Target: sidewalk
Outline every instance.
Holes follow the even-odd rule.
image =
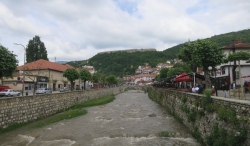
[[[246,100],[250,101],[250,93],[245,93],[247,94],[244,94],[243,99],[244,101],[246,97]],[[217,93],[218,93],[218,97],[224,97],[225,94],[224,93],[222,90],[218,90]],[[238,99],[239,101],[239,97],[237,96],[236,98],[232,97],[230,97],[230,92],[229,94],[229,98],[234,99]],[[240,100],[242,100],[241,98]]]

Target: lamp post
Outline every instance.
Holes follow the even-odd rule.
[[[21,44],[14,43],[15,45],[19,45],[23,47],[24,49],[24,69],[25,71],[25,58],[26,52],[26,48]],[[22,83],[23,81],[22,91],[22,95],[23,97],[24,89],[24,85],[25,77],[25,73],[23,70],[23,78]]]

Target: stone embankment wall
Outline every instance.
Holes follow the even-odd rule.
[[[39,118],[43,118],[64,110],[73,105],[79,103],[89,100],[98,98],[106,95],[119,94],[120,92],[120,88],[102,88],[104,89],[93,90],[77,91],[61,93],[48,94],[32,96],[20,97],[0,98],[0,129],[3,129],[11,125],[26,122],[35,120]]]
[[[250,122],[250,102],[245,100],[241,100],[229,99],[218,97],[212,96],[205,96],[205,95],[182,92],[175,91],[158,88],[148,88],[149,97],[153,100],[157,102],[167,109],[167,111],[173,115],[175,119],[182,123],[190,130],[193,135],[201,144],[206,145],[225,145],[250,146],[250,130],[249,126]]]

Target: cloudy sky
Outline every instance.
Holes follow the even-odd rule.
[[[11,51],[18,55],[19,65],[23,64],[23,60],[24,50],[22,46],[15,45],[12,43],[18,43],[26,46],[31,39],[36,35],[40,36],[42,42],[44,42],[48,53],[48,57],[50,61],[55,61],[55,56],[57,61],[64,61],[85,60],[90,58],[99,52],[115,50],[119,50],[141,48],[154,48],[161,51],[181,43],[187,42],[189,38],[192,41],[224,33],[246,29],[250,29],[250,0],[14,0],[0,0],[0,43]]]

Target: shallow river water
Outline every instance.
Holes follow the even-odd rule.
[[[114,101],[106,105],[87,108],[88,112],[87,114],[73,119],[61,121],[39,129],[33,129],[29,128],[32,124],[10,132],[0,135],[0,145],[3,146],[201,146],[189,133],[186,128],[181,125],[158,104],[148,98],[147,94],[143,92],[138,93],[135,89],[130,91],[117,95]],[[170,133],[171,137],[159,137],[158,133],[162,131],[166,131]]]

